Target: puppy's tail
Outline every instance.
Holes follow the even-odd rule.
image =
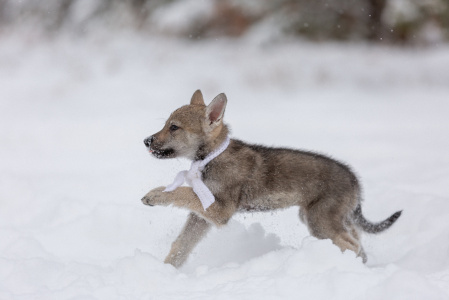
[[[368,233],[373,233],[371,234],[379,233],[389,228],[401,215],[402,211],[395,212],[395,213],[385,220],[378,223],[371,223],[370,221],[366,220],[362,213],[361,207],[360,203],[353,212],[354,218],[355,223],[364,231]]]

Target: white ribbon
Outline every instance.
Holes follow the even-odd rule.
[[[216,149],[207,155],[204,160],[193,161],[189,170],[185,170],[178,173],[175,178],[172,184],[168,185],[163,192],[169,192],[173,191],[180,186],[185,182],[191,187],[200,200],[205,211],[215,200],[215,198],[212,193],[202,180],[202,172],[205,166],[212,160],[226,150],[230,142],[229,135],[224,142]]]

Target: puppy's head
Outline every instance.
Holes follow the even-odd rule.
[[[220,94],[206,107],[201,91],[197,90],[193,95],[189,105],[182,106],[171,114],[162,130],[144,140],[144,144],[153,155],[158,158],[168,158],[183,157],[194,160],[200,158],[203,152],[208,150],[220,134],[225,126],[222,121],[227,102],[225,94]]]

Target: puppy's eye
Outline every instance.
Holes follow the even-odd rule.
[[[179,129],[179,127],[175,125],[171,125],[169,129],[172,133],[173,132]]]

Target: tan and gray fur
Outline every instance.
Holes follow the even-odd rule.
[[[299,217],[308,227],[310,234],[320,239],[330,239],[343,251],[352,250],[366,262],[366,256],[360,241],[360,232],[377,233],[389,228],[399,217],[401,212],[397,212],[384,221],[374,224],[364,218],[361,211],[361,192],[358,179],[348,166],[331,158],[312,152],[281,148],[272,148],[249,144],[233,138],[224,152],[207,164],[202,173],[202,180],[215,196],[215,202],[205,211],[191,187],[180,187],[172,192],[163,192],[164,187],[155,188],[142,198],[143,204],[181,207],[190,211],[187,221],[179,236],[173,243],[165,262],[177,267],[184,263],[195,246],[205,235],[212,225],[221,226],[225,225],[235,213],[266,211],[299,206]],[[171,114],[162,130],[143,140],[149,151],[158,158],[184,157],[193,160],[200,160],[224,142],[229,133],[227,125],[222,122],[227,102],[225,94],[219,94],[207,107],[199,90],[194,93],[189,105],[182,106]]]

